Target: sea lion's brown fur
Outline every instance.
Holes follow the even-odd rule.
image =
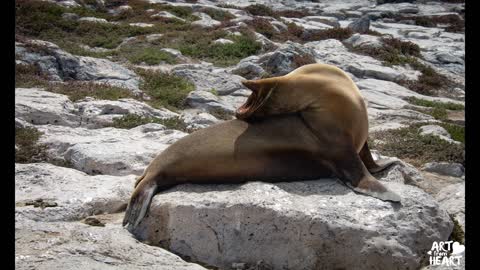
[[[268,181],[289,181],[313,179],[331,176],[336,176],[356,191],[385,200],[400,201],[399,196],[388,190],[370,174],[369,170],[377,171],[387,166],[378,166],[372,158],[366,142],[368,134],[368,120],[365,103],[353,81],[341,70],[330,65],[314,64],[304,66],[284,76],[254,81],[245,81],[244,85],[252,90],[252,94],[244,105],[237,110],[237,120],[228,121],[195,132],[179,140],[170,146],[154,159],[136,183],[136,188],[129,203],[123,224],[137,225],[146,214],[152,198],[156,193],[182,183],[239,183],[251,180]]]

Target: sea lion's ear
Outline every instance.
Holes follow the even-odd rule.
[[[240,82],[246,87],[255,92],[259,91],[261,89],[262,83],[261,84],[260,80],[244,80]]]

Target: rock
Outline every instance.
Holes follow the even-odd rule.
[[[78,21],[82,21],[98,23],[109,23],[106,19],[93,17],[83,17],[79,19],[78,20]]]
[[[119,176],[132,174],[139,175],[151,161],[155,157],[168,146],[188,134],[183,132],[171,129],[148,132],[140,126],[129,130],[125,129],[107,128],[96,129],[76,128],[72,128],[60,126],[45,125],[36,127],[45,134],[39,138],[39,143],[47,145],[48,148],[47,153],[49,157],[57,159],[62,159],[71,164],[76,169],[89,174],[106,174]]]
[[[181,52],[178,50],[170,48],[161,48],[163,49],[159,49],[162,51],[170,54],[175,57],[181,57],[183,56]]]
[[[32,124],[38,125],[51,124],[69,126],[79,126],[79,119],[76,114],[76,110],[72,102],[68,98],[67,96],[50,92],[37,88],[15,88],[15,117]]]
[[[63,13],[62,16],[63,19],[76,21],[77,20],[80,18],[79,15],[78,15],[74,13]]]
[[[322,16],[307,16],[302,18],[305,20],[318,22],[329,25],[333,27],[340,27],[340,25],[338,19],[334,17]]]
[[[163,108],[161,109],[155,109],[145,103],[132,99],[120,99],[115,101],[107,100],[88,100],[75,103],[75,107],[77,108],[81,123],[81,125],[90,128],[96,128],[108,126],[112,124],[114,118],[117,118],[127,114],[134,114],[146,117],[154,117],[164,119],[180,116],[178,114]]]
[[[215,95],[208,91],[199,90],[190,92],[186,99],[186,103],[189,107],[194,108],[203,109],[207,111],[213,111],[217,110],[224,111],[230,113],[235,113],[235,108],[231,105],[222,103],[220,99]]]
[[[241,76],[247,79],[257,79],[261,77],[265,72],[265,71],[260,65],[250,62],[244,62],[242,59],[231,71],[231,73]]]
[[[261,44],[261,51],[264,52],[265,52],[277,49],[280,45],[281,44],[273,42],[267,38],[263,35],[255,32],[255,40]]]
[[[208,15],[204,13],[198,12],[193,12],[192,15],[200,17],[200,20],[195,21],[190,24],[193,26],[197,26],[203,28],[213,28],[221,25],[221,22],[218,21],[213,19]]]
[[[34,164],[15,164],[15,190],[16,216],[21,216],[32,220],[41,221],[67,221],[78,220],[91,215],[95,215],[105,213],[115,213],[121,211],[125,208],[133,188],[136,176],[130,175],[120,177],[106,175],[90,176],[82,172],[69,168],[55,166],[47,163],[36,163]],[[53,203],[52,207],[47,207],[43,209],[38,207],[28,206],[28,202],[38,200],[47,200]]]
[[[240,89],[244,88],[241,82],[243,78],[237,75],[228,74],[225,69],[218,68],[214,69],[212,68],[198,67],[192,67],[186,66],[178,65],[172,69],[172,73],[178,76],[182,77],[188,80],[194,84],[196,90],[201,91],[212,91],[213,88],[220,95],[225,95],[230,94]]]
[[[278,49],[271,53],[268,53],[260,57],[258,61],[261,67],[272,76],[281,76],[287,74],[302,65],[310,63],[316,63],[313,50],[305,47],[297,43],[288,41],[281,45]]]
[[[355,62],[347,65],[347,70],[359,78],[363,78],[367,77],[377,79],[389,81],[400,81],[405,79],[405,75],[389,67],[366,63],[359,62]]]
[[[442,207],[458,221],[463,231],[465,232],[465,182],[461,182],[456,184],[450,185],[444,188],[439,191],[435,198]]]
[[[225,269],[230,268],[234,262],[254,265],[261,260],[270,269],[313,269],[319,265],[332,265],[344,269],[418,269],[426,255],[425,250],[430,249],[432,242],[448,238],[454,226],[445,210],[440,208],[433,198],[418,188],[400,183],[384,182],[386,186],[402,197],[402,206],[357,194],[333,179],[287,183],[272,183],[251,182],[241,185],[184,185],[154,197],[149,214],[133,232],[136,237],[206,264]],[[358,243],[362,243],[360,253]]]
[[[142,27],[143,28],[153,27],[154,25],[155,24],[143,23],[129,23],[130,26]]]
[[[222,38],[218,39],[212,42],[215,44],[233,44],[234,42],[228,39],[225,39]]]
[[[384,14],[388,14],[388,13],[392,14],[401,13],[418,13],[419,9],[417,5],[412,3],[390,3],[386,4],[378,5],[374,7],[367,7],[359,9],[360,11],[367,12],[381,12]]]
[[[148,40],[147,41],[151,42],[159,39],[164,35],[162,34],[151,34],[144,37]]]
[[[420,135],[424,136],[429,135],[436,136],[442,139],[451,143],[461,144],[460,143],[451,139],[451,135],[443,127],[436,125],[426,125],[421,127],[420,128]]]
[[[423,170],[436,173],[443,175],[451,176],[456,177],[460,177],[464,175],[464,170],[465,170],[462,164],[457,163],[439,162],[430,162],[423,165],[422,170]]]
[[[171,269],[186,270],[207,270],[199,265],[186,262],[176,255],[157,247],[150,246],[137,242],[119,223],[120,217],[116,217],[115,224],[108,224],[104,227],[94,227],[78,222],[38,222],[22,219],[17,217],[15,223],[15,269],[37,269],[41,270],[52,269],[68,269],[72,270],[101,269],[109,270],[118,269],[124,270],[131,269],[145,270],[150,269],[167,270]]]
[[[274,27],[277,32],[283,32],[288,30],[288,26],[282,22],[281,21],[273,20],[275,21],[271,21],[270,24]]]
[[[368,16],[364,16],[354,21],[350,24],[349,23],[348,28],[355,32],[360,33],[367,33],[369,29],[370,25],[370,20]]]
[[[192,112],[184,111],[182,115],[182,117],[187,125],[188,125],[188,128],[195,130],[205,128],[211,125],[221,122],[221,121],[216,118],[212,115],[208,113],[204,112]]]
[[[297,18],[293,18],[281,17],[285,22],[289,23],[293,23],[302,28],[307,32],[312,32],[320,30],[324,30],[333,28],[329,22],[329,24],[317,21]]]
[[[157,18],[172,19],[184,22],[186,21],[184,19],[174,15],[166,11],[162,11],[155,14],[151,15],[151,18]]]
[[[38,66],[42,72],[50,76],[52,80],[60,81],[67,80],[90,81],[101,83],[105,83],[116,86],[130,89],[135,93],[142,93],[139,89],[139,77],[132,71],[118,64],[105,59],[95,58],[91,57],[75,56],[62,50],[56,45],[49,42],[35,40],[29,42],[35,45],[43,47],[42,53],[27,50],[22,44],[16,44],[16,54],[23,61],[29,64],[34,64]]]
[[[441,52],[436,54],[436,57],[438,61],[444,64],[448,64],[453,63],[460,64],[464,65],[464,60],[461,58],[449,53]]]
[[[382,47],[382,42],[380,41],[380,37],[376,36],[366,35],[362,35],[357,33],[342,42],[353,47],[372,47],[377,48]]]

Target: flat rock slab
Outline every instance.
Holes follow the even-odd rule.
[[[41,270],[64,269],[75,270],[98,269],[113,269],[118,270],[145,269],[168,270],[172,269],[183,270],[205,270],[205,268],[195,264],[186,262],[176,255],[157,247],[148,246],[137,241],[124,229],[119,224],[108,224],[104,227],[94,227],[78,222],[36,222],[28,220],[22,220],[17,218],[15,224],[15,269],[21,270],[32,269]]]
[[[138,238],[199,262],[229,270],[234,262],[255,265],[260,261],[269,269],[322,269],[326,266],[334,266],[340,269],[418,269],[433,241],[448,239],[453,227],[446,211],[440,208],[433,198],[418,188],[401,183],[385,182],[388,187],[402,197],[402,205],[396,204],[357,194],[333,179],[274,184],[258,182],[252,182],[241,185],[183,185],[153,198],[149,216],[132,232]]]
[[[79,171],[69,168],[55,166],[47,163],[39,163],[35,164],[15,164],[15,189],[16,215],[22,216],[33,220],[46,221],[64,221],[77,220],[94,214],[119,212],[126,208],[127,203],[134,186],[135,176],[131,175],[121,177],[105,175],[91,176]]]
[[[183,132],[175,130],[167,129],[163,126],[158,124],[148,124],[129,129],[105,128],[98,129],[72,128],[61,126],[46,125],[38,126],[38,130],[44,133],[39,140],[39,142],[48,146],[48,154],[50,158],[64,160],[72,164],[75,169],[91,174],[127,175],[132,174],[138,175],[142,173],[146,166],[162,151],[170,145],[187,134]]]

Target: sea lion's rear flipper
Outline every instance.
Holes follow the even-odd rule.
[[[366,141],[359,154],[359,155],[362,161],[370,173],[376,173],[380,172],[394,164],[399,162],[400,161],[396,160],[383,159],[375,161],[373,158],[368,146],[369,145]]]
[[[377,198],[385,201],[400,202],[401,198],[399,195],[388,189],[374,177],[370,173],[360,158],[360,156],[353,151],[346,151],[347,153],[335,162],[334,163],[334,170],[339,178],[348,186],[359,193]]]
[[[128,204],[127,209],[123,221],[123,226],[129,224],[129,227],[135,228],[145,216],[148,210],[152,200],[153,196],[157,193],[158,187],[157,183],[154,181],[148,181],[144,180],[139,182],[132,195]]]

